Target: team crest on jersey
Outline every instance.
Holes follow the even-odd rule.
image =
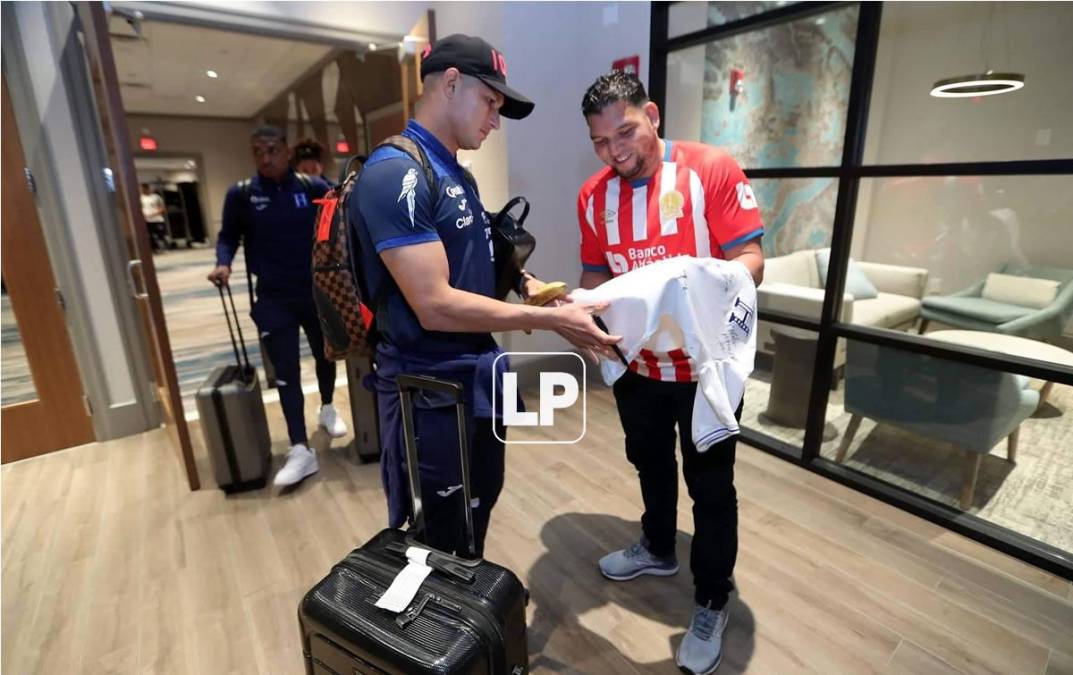
[[[751,306],[743,302],[740,297],[735,299],[735,303],[731,311],[729,319],[730,323],[738,327],[746,337],[750,334],[753,321],[753,316],[756,310]]]
[[[418,179],[416,169],[410,168],[402,178],[400,194],[397,199],[397,204],[405,198],[412,227],[416,227],[415,222],[416,188]]]
[[[293,193],[296,208],[307,208],[309,205],[308,197],[306,193],[302,192],[300,193]]]
[[[662,195],[659,200],[660,214],[660,219],[664,221],[683,217],[684,195],[675,189]]]

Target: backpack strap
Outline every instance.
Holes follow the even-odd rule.
[[[424,174],[431,191],[436,192],[435,187],[438,183],[433,168],[423,148],[409,137],[400,134],[389,137],[376,146],[369,154],[370,158],[376,150],[383,147],[389,147],[400,151],[418,163]],[[397,284],[389,271],[386,276],[371,298],[371,307],[377,322],[383,320],[384,314],[382,310],[390,294],[397,288]],[[353,236],[350,241],[353,251],[360,254],[358,237]],[[353,161],[353,157],[344,169],[344,174],[348,175],[349,168]],[[356,262],[361,258],[352,255],[352,260]],[[359,175],[362,167],[358,168]]]
[[[408,137],[403,135],[396,135],[388,138],[381,142],[377,147],[391,147],[401,151],[408,155],[421,166],[424,173],[430,189],[438,183],[432,166],[423,148],[417,143]]]

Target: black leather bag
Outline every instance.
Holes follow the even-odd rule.
[[[496,288],[496,298],[503,300],[511,290],[518,291],[522,278],[522,272],[526,262],[537,245],[534,236],[523,228],[523,224],[529,213],[531,207],[525,197],[519,196],[509,201],[499,213],[491,217],[493,246],[495,258]],[[524,205],[520,216],[515,217],[512,212],[518,204]]]

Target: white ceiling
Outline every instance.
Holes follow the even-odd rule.
[[[331,46],[155,21],[144,21],[140,40],[124,19],[113,16],[109,23],[124,107],[127,112],[160,114],[249,118],[331,51]],[[210,68],[220,75],[212,80],[205,74]],[[205,104],[194,100],[197,95],[205,96]]]

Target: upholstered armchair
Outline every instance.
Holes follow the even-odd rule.
[[[1038,266],[1024,266],[1008,264],[1000,271],[1004,275],[1031,280],[1057,282],[1058,287],[1049,303],[1033,302],[1029,298],[1019,299],[1015,291],[1000,297],[988,292],[988,279],[983,279],[970,287],[950,295],[925,297],[922,301],[921,315],[923,319],[920,330],[922,334],[931,320],[961,328],[994,332],[1036,339],[1046,339],[1060,336],[1073,315],[1073,270]]]
[[[982,459],[1003,438],[1007,438],[1007,460],[1015,463],[1019,425],[1035,411],[1039,402],[1039,393],[1029,387],[1030,378],[1023,376],[858,341],[849,340],[845,376],[845,409],[853,415],[837,452],[836,462],[843,461],[864,417],[955,446],[965,454],[965,472],[960,501],[962,510],[968,510],[973,503],[977,478]]]

